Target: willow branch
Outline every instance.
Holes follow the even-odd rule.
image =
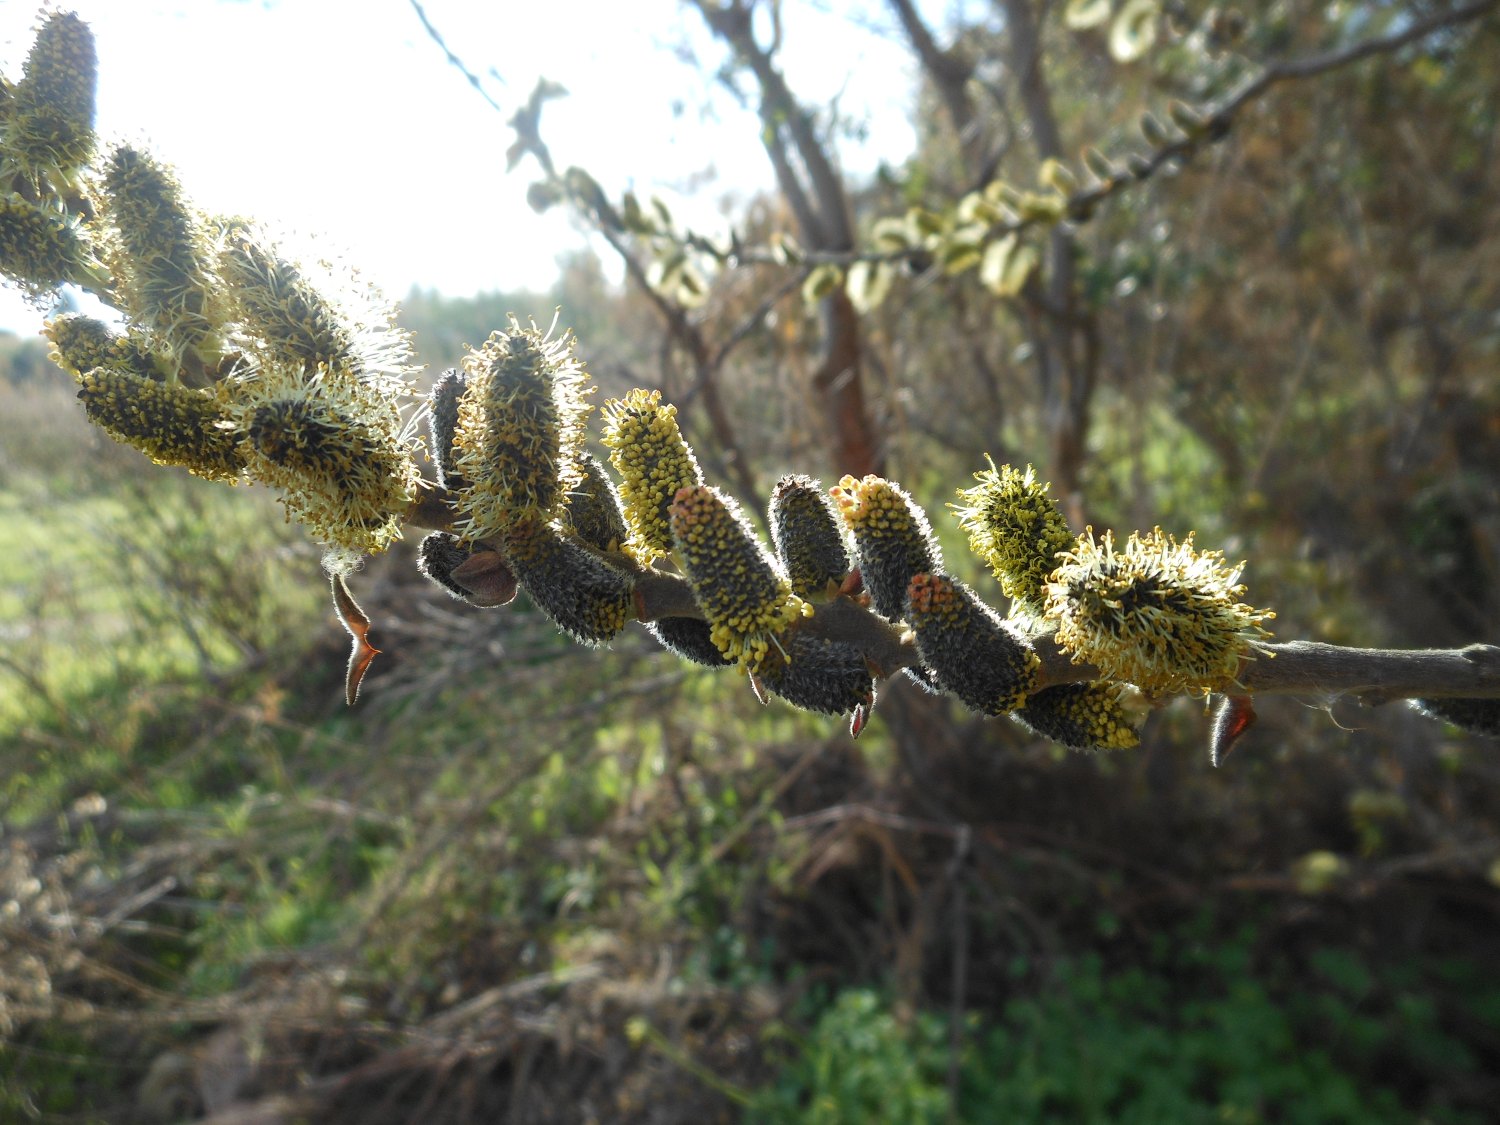
[[[1064,213],[1073,221],[1086,221],[1103,202],[1148,179],[1165,166],[1186,163],[1206,145],[1226,136],[1239,112],[1279,84],[1311,78],[1378,56],[1392,53],[1444,30],[1472,22],[1500,7],[1500,0],[1478,0],[1413,22],[1399,31],[1354,43],[1342,49],[1268,65],[1203,114],[1203,127],[1192,136],[1182,135],[1131,159],[1129,170],[1073,192],[1064,199]],[[922,259],[926,252],[909,248],[875,252],[834,248],[809,247],[800,257],[807,267],[826,264],[846,267],[857,262],[896,263]],[[774,247],[744,246],[733,257],[743,263],[781,263],[781,251]],[[989,231],[990,237],[1002,237],[1050,222],[1045,218],[1025,217],[994,225]]]
[[[1389,54],[1444,29],[1473,21],[1500,6],[1500,0],[1480,0],[1415,22],[1398,32],[1358,42],[1345,49],[1269,65],[1206,113],[1204,134],[1210,141],[1226,136],[1237,113],[1280,83],[1311,78],[1383,54]],[[1066,209],[1071,218],[1087,217],[1098,204],[1123,191],[1126,187],[1149,178],[1165,164],[1186,162],[1200,150],[1202,138],[1185,136],[1156,147],[1150,155],[1135,161],[1130,174],[1112,178],[1076,192],[1068,197]],[[1028,224],[1023,222],[1014,225],[1014,230]]]
[[[411,6],[427,34],[444,54],[448,63],[460,72],[467,81],[492,108],[501,112],[501,107],[487,92],[478,76],[466,66],[448,45],[442,35],[431,21],[419,0],[410,0]]]
[[[1405,698],[1500,698],[1500,646],[1477,644],[1455,649],[1381,649],[1298,640],[1257,644],[1242,663],[1236,691],[1247,695],[1300,695],[1324,698],[1349,696],[1370,707]],[[799,626],[818,636],[851,644],[862,651],[876,676],[885,679],[919,663],[915,647],[906,629],[881,617],[856,597],[840,596],[814,606],[814,615]],[[673,617],[703,619],[689,582],[675,573],[641,569],[635,584],[636,615],[642,623]],[[1039,687],[1099,680],[1098,669],[1077,663],[1046,634],[1031,640],[1041,662]],[[449,529],[454,521],[453,493],[430,487],[407,513],[408,525],[439,531]]]
[[[1350,696],[1371,707],[1403,698],[1500,698],[1500,646],[1477,644],[1458,649],[1412,650],[1347,647],[1306,640],[1257,645],[1254,657],[1246,660],[1239,677],[1239,690],[1248,695]],[[805,626],[819,636],[856,645],[883,678],[918,663],[914,647],[902,627],[885,620],[853,599],[842,597],[818,606]],[[636,587],[641,619],[647,621],[665,617],[702,617],[687,583],[673,574],[650,574]],[[1097,669],[1076,663],[1047,636],[1032,639],[1042,663],[1040,687],[1098,680]]]
[[[1477,644],[1457,649],[1435,650],[1374,649],[1300,640],[1257,645],[1241,667],[1238,692],[1248,695],[1300,695],[1324,698],[1349,696],[1370,707],[1405,698],[1500,698],[1500,646]],[[1042,660],[1042,685],[1094,680],[1099,677],[1096,669],[1075,663],[1048,638],[1042,636],[1033,642]]]
[[[1392,650],[1346,647],[1307,641],[1295,641],[1265,646],[1265,656],[1248,665],[1240,678],[1249,693],[1281,693],[1353,696],[1369,706],[1404,698],[1500,698],[1500,646],[1476,644],[1457,649],[1437,650]]]
[[[1471,3],[1415,21],[1400,31],[1360,42],[1340,50],[1270,65],[1222,104],[1217,113],[1232,113],[1279,82],[1313,77],[1380,54],[1387,54],[1427,37],[1440,30],[1474,20],[1500,6],[1500,0],[1477,0]]]

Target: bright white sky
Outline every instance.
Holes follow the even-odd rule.
[[[395,299],[416,285],[456,296],[550,284],[557,255],[586,242],[561,210],[537,217],[523,201],[535,164],[505,174],[506,120],[544,74],[572,92],[544,109],[543,132],[560,167],[575,163],[589,168],[611,194],[682,184],[711,167],[718,177],[707,198],[771,185],[755,121],[722,95],[712,98],[718,121],[703,122],[704,77],[669,49],[688,42],[711,68],[724,57],[697,17],[673,0],[424,0],[428,17],[504,112],[496,112],[446,60],[407,0],[76,0],[71,5],[94,29],[100,62],[98,127],[102,138],[143,143],[175,166],[190,197],[209,211],[253,216],[326,239]],[[830,12],[882,10],[850,0],[788,2],[784,69],[804,101],[821,104],[837,96],[846,114],[869,115],[870,140],[859,152],[844,151],[846,167],[870,170],[880,158],[900,161],[914,144],[908,114],[913,77],[896,37],[872,32]],[[38,10],[32,0],[0,0],[0,66],[18,79]],[[42,318],[7,287],[0,291],[0,329],[34,333]]]

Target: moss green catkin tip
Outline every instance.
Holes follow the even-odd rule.
[[[865,476],[861,481],[845,475],[830,495],[853,536],[863,584],[877,612],[894,622],[904,615],[908,584],[915,574],[942,570],[941,553],[924,512],[898,485],[877,476]]]
[[[793,630],[781,639],[785,655],[773,654],[759,674],[762,683],[772,693],[799,708],[826,714],[847,714],[861,707],[867,710],[875,705],[876,687],[863,654],[853,645],[812,635],[804,630]]]
[[[457,369],[450,368],[444,372],[434,385],[429,398],[429,452],[434,463],[439,484],[448,489],[459,490],[468,484],[456,467],[454,441],[460,401],[467,388],[467,382]]]
[[[923,665],[930,670],[938,685],[957,696],[964,704],[974,710],[995,717],[1021,708],[1037,683],[1040,660],[1026,639],[961,583],[943,574],[915,574],[909,583],[906,613]]]
[[[952,505],[963,529],[968,533],[972,550],[991,567],[1016,612],[1031,618],[1040,617],[1046,604],[1048,577],[1057,566],[1058,556],[1072,546],[1075,538],[1055,502],[1047,494],[1047,486],[1037,482],[1030,466],[1023,472],[1008,466],[997,468],[991,459],[989,469],[975,474],[978,485],[958,492],[964,503]]]
[[[630,536],[627,548],[644,566],[670,553],[673,547],[669,510],[679,489],[703,484],[703,476],[693,452],[682,437],[677,424],[675,407],[661,403],[660,392],[635,389],[619,400],[605,404],[603,442],[611,450],[610,459],[620,478],[619,492]]]
[[[1151,695],[1221,691],[1235,685],[1240,665],[1269,634],[1260,625],[1275,615],[1238,601],[1246,589],[1238,583],[1241,568],[1227,566],[1221,553],[1195,551],[1190,534],[1182,543],[1158,529],[1144,536],[1133,533],[1121,551],[1116,551],[1110,532],[1097,542],[1090,528],[1061,558],[1049,584],[1046,617],[1056,628],[1056,641],[1076,662],[1093,664],[1107,680],[1132,683]]]
[[[237,430],[246,436],[241,445],[250,477],[279,489],[288,514],[326,545],[370,553],[382,551],[400,536],[401,519],[417,494],[420,478],[405,435],[397,403],[350,372],[321,369],[310,375],[299,370],[266,371],[243,383],[222,384],[220,397]]]
[[[760,672],[772,656],[781,657],[777,637],[811,608],[795,594],[733,501],[707,485],[679,489],[670,510],[670,524],[678,558],[711,630],[711,637],[723,655],[752,673]]]
[[[6,110],[4,138],[5,155],[38,182],[45,177],[54,191],[64,187],[93,156],[97,58],[92,30],[73,12],[58,12],[49,16],[41,27],[26,59],[22,81],[12,91]]]
[[[81,375],[79,397],[90,420],[117,440],[137,448],[159,464],[182,466],[197,475],[213,480],[234,481],[244,464],[234,437],[225,427],[218,405],[210,394],[180,386],[163,384],[130,372],[98,367]]]
[[[0,197],[0,272],[15,282],[33,299],[40,299],[67,282],[85,280],[91,269],[91,249],[79,225],[57,207],[33,203],[14,193]]]
[[[848,573],[850,565],[842,532],[830,502],[819,483],[805,476],[788,475],[782,478],[773,489],[769,510],[771,534],[779,558],[791,581],[793,592],[805,598],[823,596],[830,582],[838,585]]]
[[[1140,742],[1138,726],[1143,714],[1126,707],[1122,701],[1122,693],[1129,690],[1121,685],[1101,682],[1058,685],[1040,690],[1028,697],[1024,706],[1013,713],[1012,718],[1035,734],[1076,750],[1113,750],[1135,748]]]
[[[207,360],[219,352],[212,295],[221,288],[214,273],[212,249],[202,221],[188,205],[176,177],[166,165],[134,147],[120,146],[113,152],[105,170],[104,183],[108,213],[115,236],[111,254],[114,271],[120,281],[124,305],[131,318],[158,334],[176,353],[197,352]]]
[[[282,256],[263,232],[238,223],[229,229],[220,253],[219,263],[235,317],[257,338],[276,361],[299,364],[311,370],[323,366],[356,368],[360,365],[354,349],[354,335],[330,301],[306,279],[296,265]]]
[[[579,457],[580,479],[565,498],[565,522],[582,542],[600,551],[615,553],[622,551],[629,535],[618,492],[599,460],[585,452]]]
[[[53,345],[48,357],[77,378],[96,368],[106,368],[123,371],[160,381],[162,377],[151,354],[134,335],[117,333],[103,322],[80,313],[65,313],[45,323],[43,332]]]
[[[587,410],[585,378],[570,335],[551,340],[534,327],[522,328],[514,319],[507,329],[493,333],[484,346],[467,354],[461,366],[467,387],[460,399],[454,435],[455,466],[466,482],[459,496],[465,519],[455,528],[468,539],[481,539],[503,533],[518,523],[548,520],[557,513],[564,494],[578,484]]]
[[[558,534],[552,527],[538,520],[515,523],[507,536],[505,555],[521,586],[549,620],[581,644],[595,646],[609,642],[636,616],[631,576],[601,560],[581,544]]]
[[[1450,724],[1471,733],[1491,738],[1500,738],[1500,698],[1427,698],[1411,700],[1411,705],[1420,713],[1433,720]]]

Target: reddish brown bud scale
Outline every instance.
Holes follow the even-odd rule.
[[[466,544],[457,536],[444,532],[433,532],[424,538],[419,546],[417,563],[420,573],[458,599],[480,608],[492,608],[508,604],[516,595],[517,581],[501,554],[492,550],[477,550]]]

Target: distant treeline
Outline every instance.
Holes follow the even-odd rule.
[[[39,337],[23,337],[11,332],[0,332],[0,381],[15,386],[36,385],[46,380],[67,378],[49,359],[47,342]]]

